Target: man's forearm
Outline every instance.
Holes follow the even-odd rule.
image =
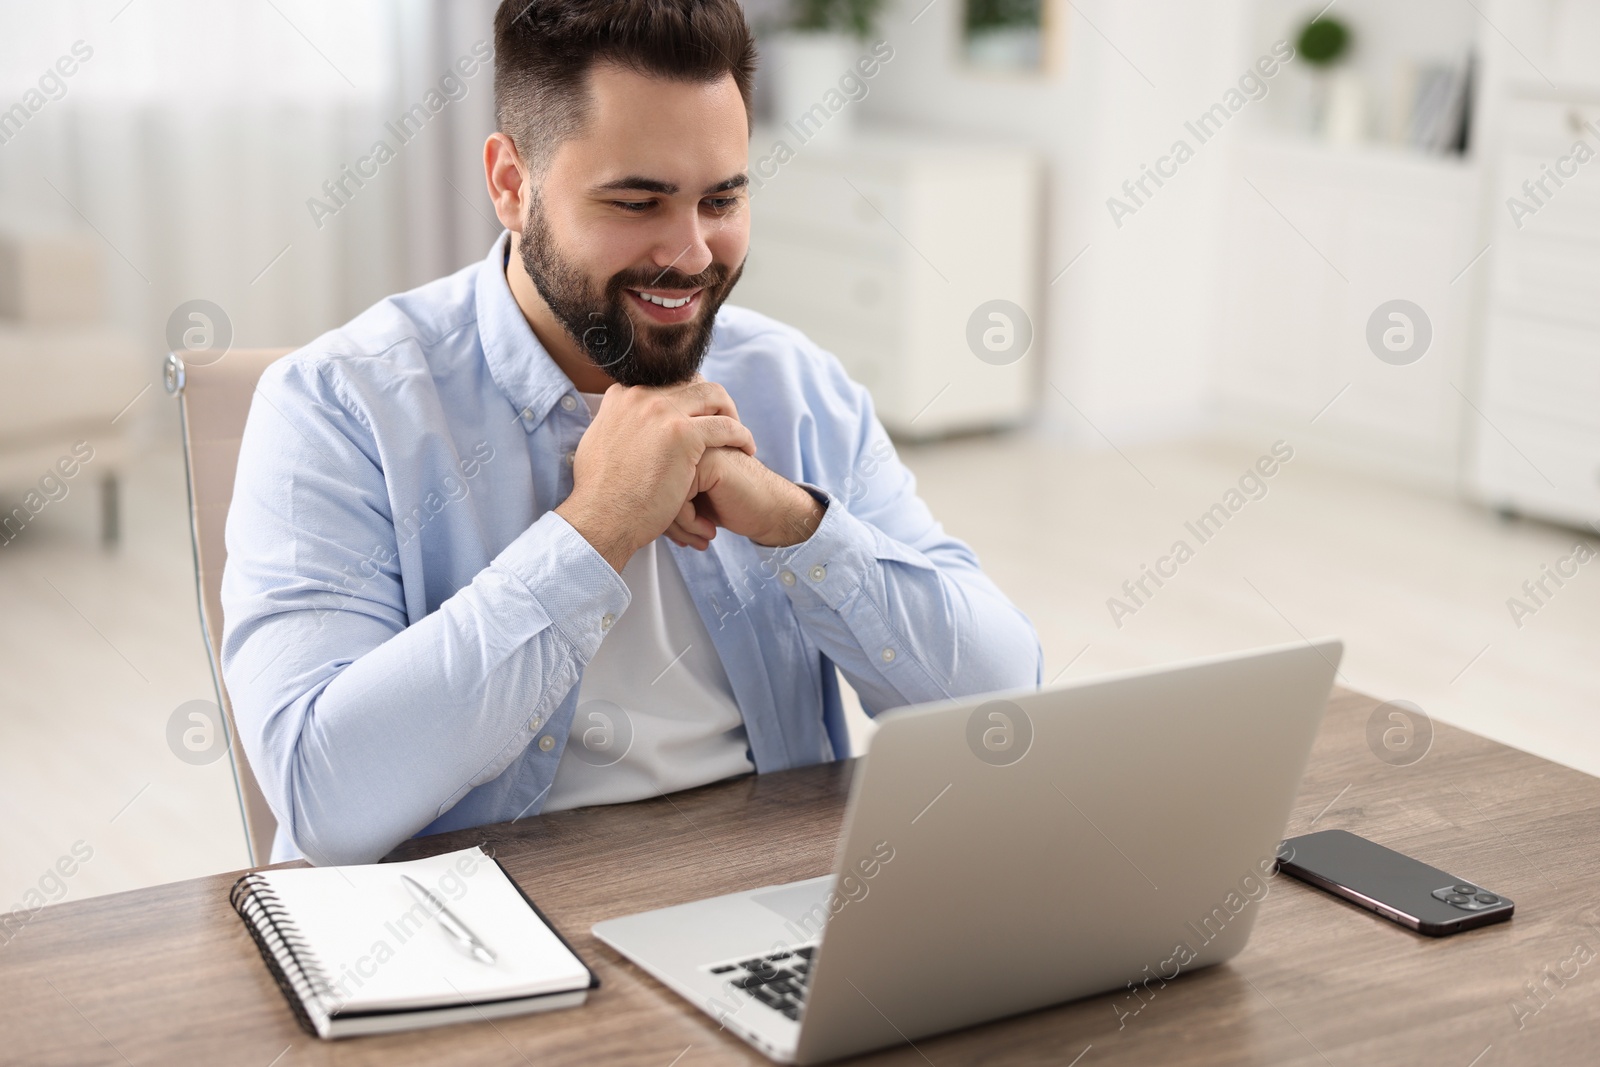
[[[400,628],[355,604],[339,611],[274,612],[242,625],[224,667],[248,754],[269,800],[307,857],[318,863],[373,862],[440,816],[472,788],[499,775],[548,725],[602,638],[604,614],[619,615],[627,602],[626,586],[563,519],[548,514],[429,616]],[[558,595],[538,595],[545,580],[561,583]]]
[[[803,628],[829,658],[845,672],[870,713],[908,704],[1039,684],[1043,657],[1034,627],[991,582],[963,544],[944,538],[921,551],[894,539],[850,513],[835,499],[813,536],[802,544],[768,553],[776,580],[786,589]]]

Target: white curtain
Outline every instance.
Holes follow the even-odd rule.
[[[492,0],[54,0],[50,4],[0,2],[0,226],[91,228],[104,247],[111,317],[159,356],[165,349],[166,318],[184,300],[210,299],[228,314],[236,345],[296,345],[338,325],[379,298],[445,274],[481,256],[497,231],[483,186],[480,145],[492,127]],[[393,152],[380,163],[371,153],[380,140]],[[342,183],[342,194],[331,198],[323,183]],[[357,187],[345,167],[367,172]]]

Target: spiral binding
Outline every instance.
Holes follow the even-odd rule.
[[[313,1009],[324,1021],[336,1012],[340,1000],[309,944],[300,934],[292,919],[268,883],[254,871],[238,878],[230,891],[230,903],[240,915],[301,1026],[313,1036],[321,1036],[310,1013]]]

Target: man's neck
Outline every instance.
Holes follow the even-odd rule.
[[[513,296],[534,334],[551,358],[580,392],[603,393],[615,380],[594,364],[556,318],[525,270],[519,251],[521,236],[513,231],[505,268],[506,277]]]

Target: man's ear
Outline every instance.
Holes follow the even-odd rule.
[[[528,172],[511,138],[502,132],[496,131],[487,138],[484,147],[484,165],[487,189],[494,207],[496,217],[504,227],[515,234],[520,233],[526,216],[527,200],[531,191],[527,177]]]

